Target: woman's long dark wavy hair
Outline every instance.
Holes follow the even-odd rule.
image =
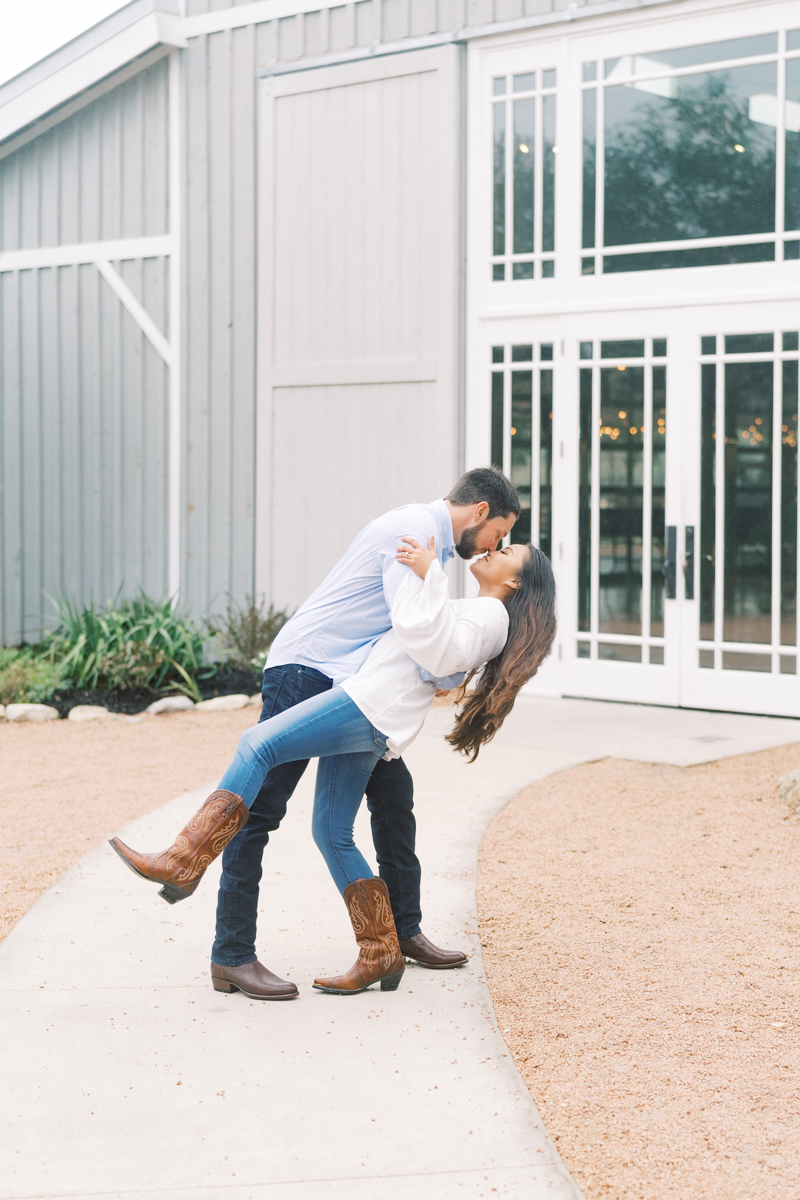
[[[491,740],[503,724],[521,687],[533,677],[549,652],[556,634],[555,583],[550,560],[539,548],[528,545],[529,554],[519,573],[520,587],[512,591],[505,602],[509,617],[508,637],[501,653],[468,675],[460,691],[463,705],[458,712],[455,727],[446,739],[455,749],[465,754],[472,763],[477,757],[481,746]],[[471,680],[478,676],[474,690],[467,691]]]

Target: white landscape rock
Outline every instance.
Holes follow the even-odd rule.
[[[202,701],[195,706],[195,711],[201,712],[225,711],[229,711],[243,708],[250,703],[250,699],[247,695],[241,694],[233,694],[225,696],[219,696],[208,700]]]
[[[147,713],[154,715],[173,712],[187,711],[195,708],[194,702],[188,697],[184,695],[177,695],[165,697],[150,704],[146,709]]]
[[[72,708],[68,714],[68,720],[78,722],[89,722],[107,718],[111,715],[108,709],[102,706],[90,705],[79,705]]]
[[[56,708],[42,704],[22,703],[6,705],[6,720],[13,722],[31,721],[39,723],[59,719],[59,714]]]
[[[250,696],[248,700],[248,705],[257,705],[261,706],[263,702],[262,694],[260,692]]]
[[[783,776],[779,781],[779,795],[781,804],[796,811],[800,811],[800,769],[796,769]]]
[[[0,720],[4,720],[6,715],[6,710],[4,705],[0,705]]]

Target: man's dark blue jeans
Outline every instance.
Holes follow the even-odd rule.
[[[308,760],[282,764],[270,771],[252,807],[246,827],[228,844],[222,859],[222,874],[217,907],[216,934],[211,956],[214,963],[235,968],[254,960],[259,889],[264,848],[286,813],[287,804],[307,766]],[[388,887],[399,938],[409,938],[420,932],[420,865],[415,853],[416,826],[413,811],[413,781],[402,759],[378,761],[367,787],[366,794],[380,875]],[[312,668],[295,664],[266,669],[263,677],[261,722],[331,688],[333,680]],[[309,835],[309,854],[314,852]]]

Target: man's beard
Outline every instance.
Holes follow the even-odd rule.
[[[484,552],[476,550],[476,543],[480,534],[487,523],[486,519],[481,525],[468,528],[464,530],[459,541],[455,546],[455,550],[462,559],[469,560],[473,558],[478,553]]]

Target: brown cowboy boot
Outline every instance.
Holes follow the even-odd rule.
[[[313,985],[315,989],[330,993],[347,995],[361,992],[374,983],[380,981],[382,991],[397,990],[405,968],[403,957],[400,952],[388,891],[385,882],[378,878],[356,880],[345,889],[344,896],[359,949],[358,960],[345,975],[316,979]]]
[[[240,796],[228,791],[220,790],[213,793],[178,835],[170,848],[160,853],[140,853],[128,847],[117,837],[110,839],[110,845],[134,873],[147,880],[163,884],[158,894],[171,904],[191,896],[197,888],[206,870],[247,822],[249,811]]]
[[[399,943],[401,951],[405,959],[410,959],[425,968],[438,970],[451,969],[462,966],[468,962],[467,955],[461,951],[449,951],[435,946],[421,931],[416,935],[406,939],[400,939]]]

